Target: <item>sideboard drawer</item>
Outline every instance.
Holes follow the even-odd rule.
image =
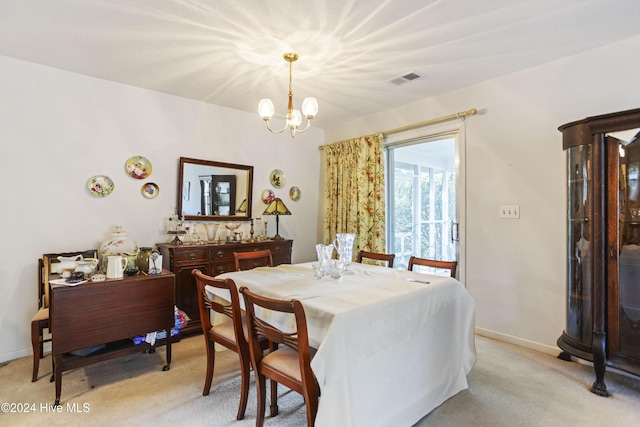
[[[279,256],[285,254],[290,254],[291,252],[291,243],[287,241],[288,242],[279,243],[270,245],[269,248],[271,251],[273,256]]]
[[[175,256],[176,262],[200,262],[208,260],[208,251],[201,249],[190,248],[188,249],[183,249],[175,251]]]
[[[235,269],[235,262],[233,258],[222,261],[218,262],[214,262],[210,265],[212,266],[210,273],[211,277],[216,275],[234,271]]]
[[[214,249],[210,251],[210,258],[212,262],[214,262],[226,259],[233,259],[233,253],[234,251],[229,248],[217,248],[219,249]]]

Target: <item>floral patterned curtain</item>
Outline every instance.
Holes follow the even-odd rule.
[[[355,233],[354,258],[360,250],[385,253],[385,206],[384,171],[382,149],[383,134],[373,134],[324,146],[326,158],[326,209],[323,236],[325,243],[332,242],[337,233]]]

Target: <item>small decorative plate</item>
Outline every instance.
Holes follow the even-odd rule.
[[[111,194],[114,188],[114,183],[108,176],[104,175],[95,175],[90,178],[87,183],[87,188],[94,196],[99,197],[105,197]]]
[[[270,181],[272,185],[276,188],[281,188],[285,185],[286,181],[286,179],[283,171],[279,169],[274,169],[270,174]]]
[[[266,189],[262,191],[261,196],[263,203],[268,204],[275,199],[275,196],[272,190],[268,189]]]
[[[151,174],[152,170],[152,166],[150,161],[146,158],[142,156],[133,156],[127,160],[125,167],[128,174],[132,177],[138,179],[143,179],[148,178]]]
[[[301,192],[299,188],[296,186],[294,186],[290,188],[289,193],[290,197],[293,201],[297,201],[299,200],[301,196]]]
[[[144,184],[141,189],[143,196],[149,199],[155,198],[159,193],[159,188],[157,184],[150,182]]]

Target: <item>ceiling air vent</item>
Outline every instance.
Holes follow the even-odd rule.
[[[393,85],[399,85],[417,79],[421,77],[421,75],[415,72],[411,72],[407,74],[400,77],[395,78],[390,81]]]

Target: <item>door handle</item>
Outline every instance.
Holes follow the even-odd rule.
[[[451,222],[450,233],[451,243],[454,243],[459,241],[459,223],[452,221]]]

